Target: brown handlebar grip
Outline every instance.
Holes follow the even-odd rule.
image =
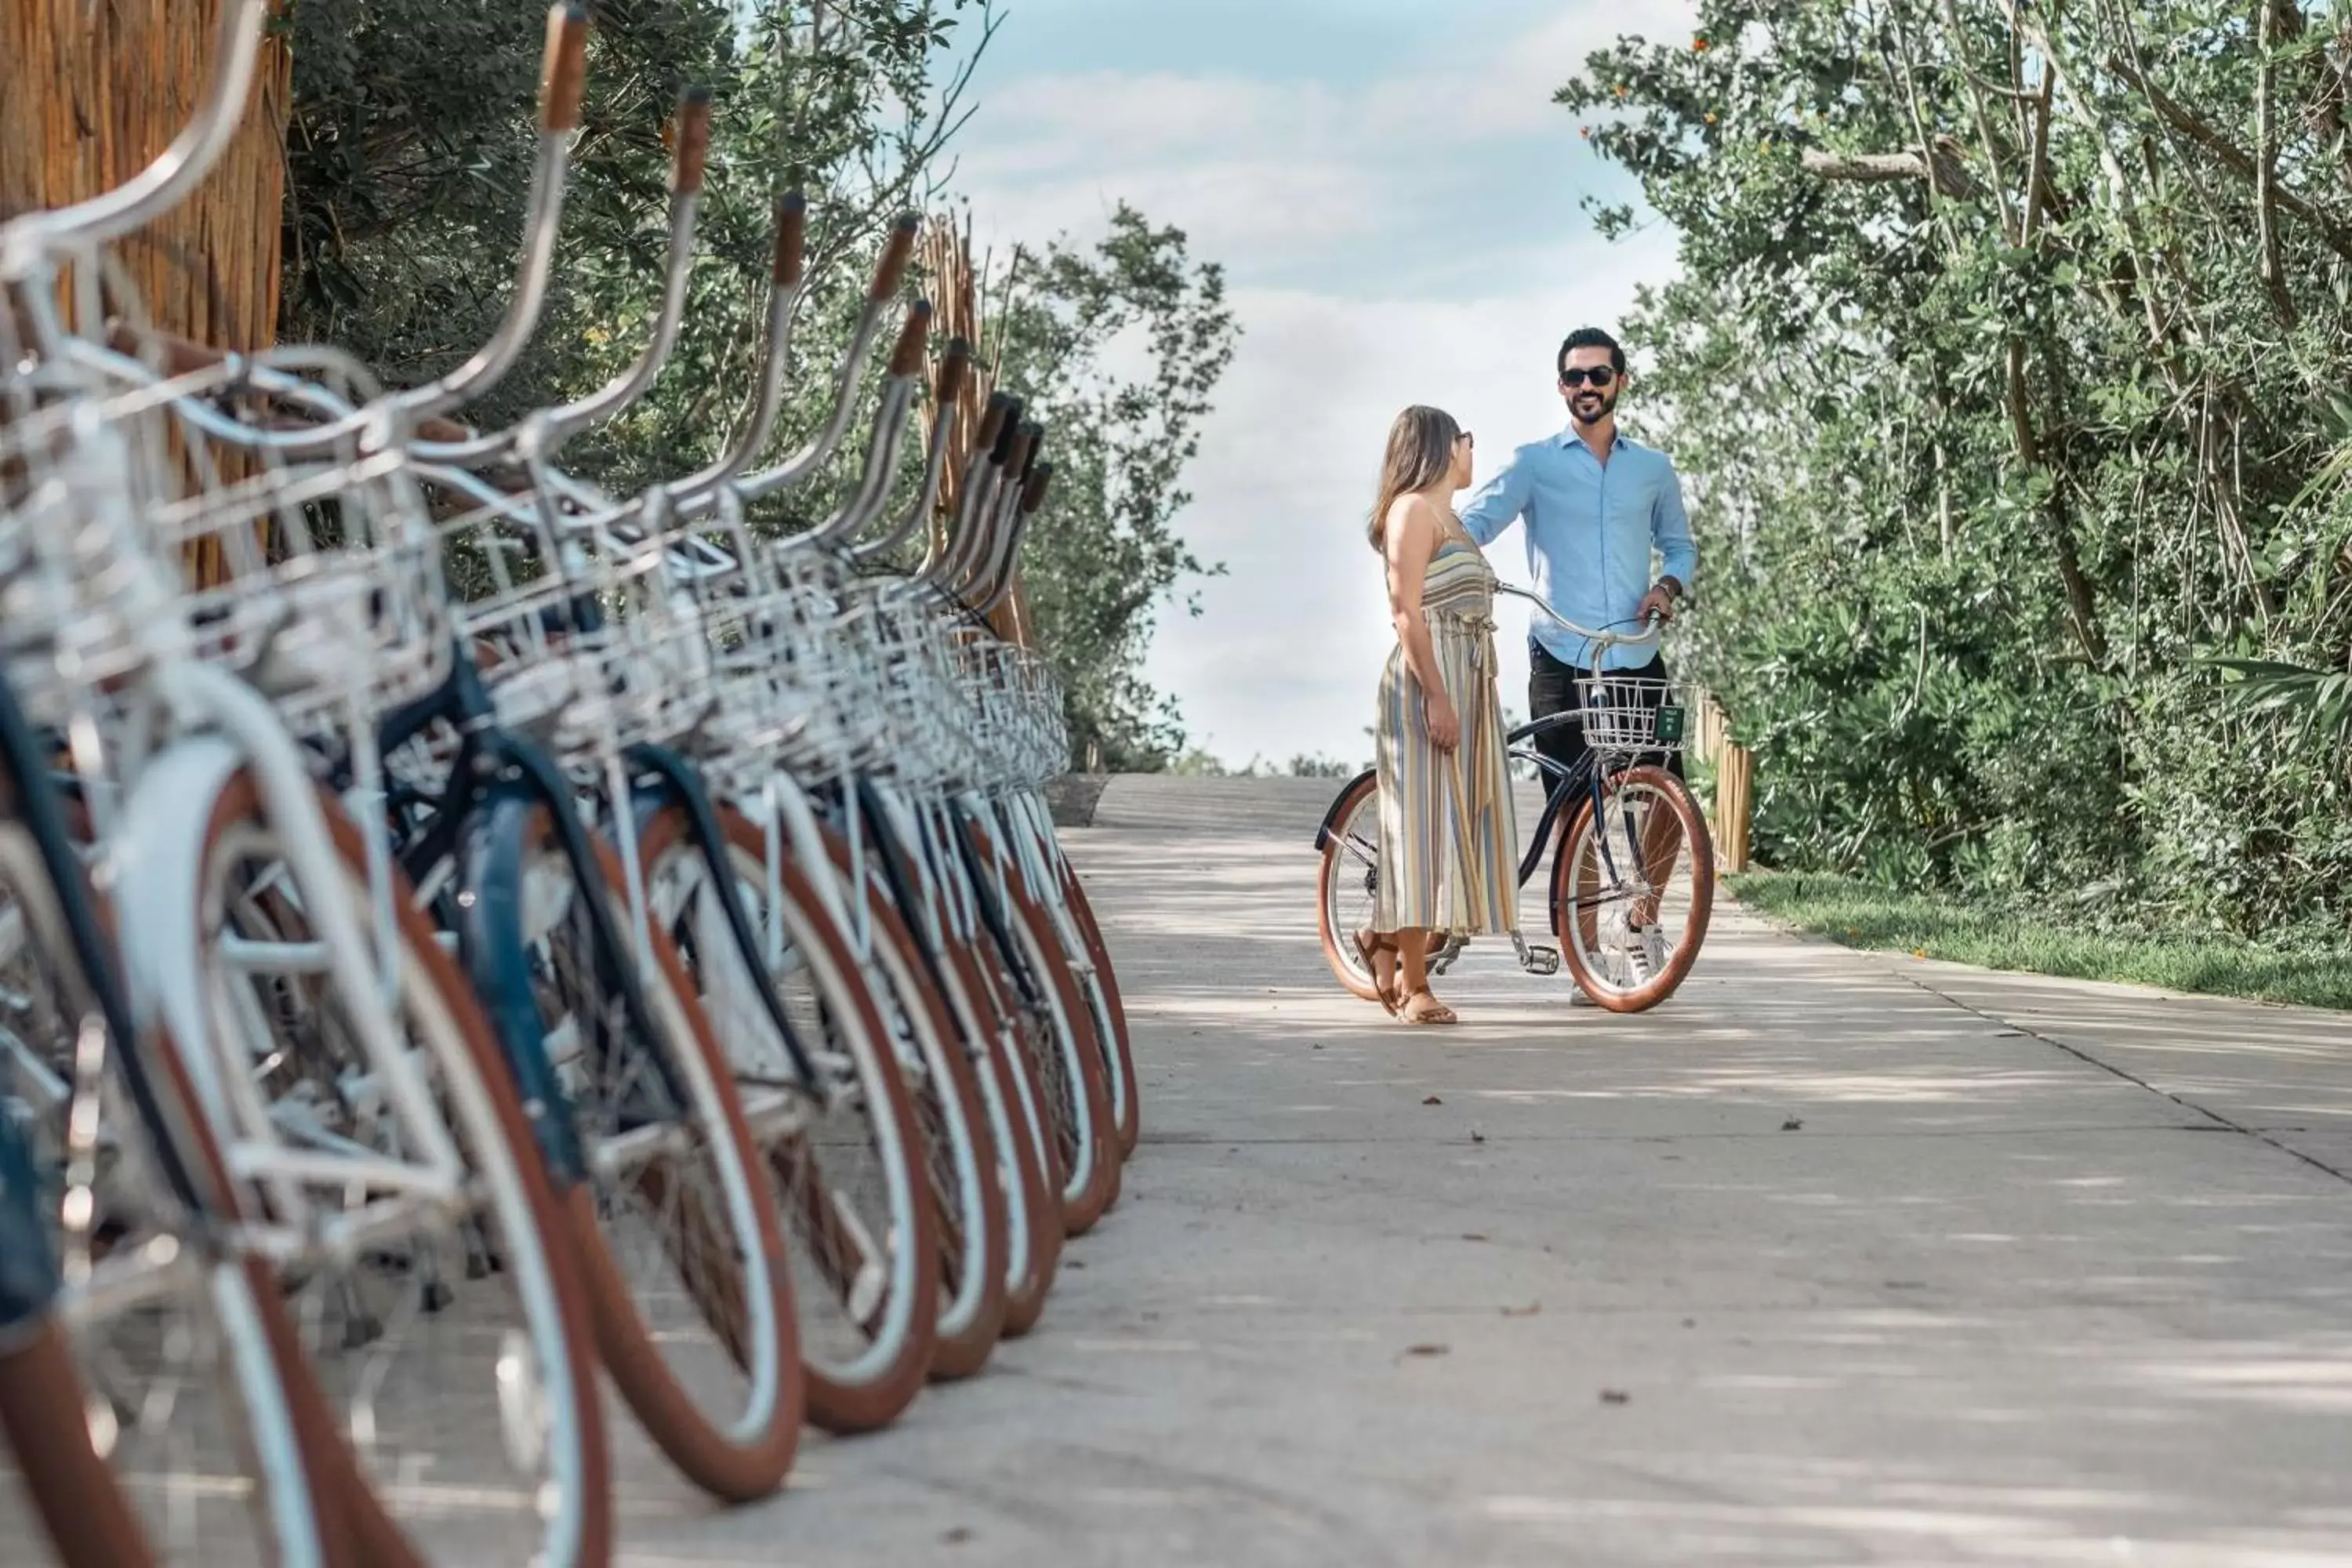
[[[571,132],[578,126],[585,72],[585,50],[589,27],[588,10],[579,4],[559,4],[550,9],[542,68],[541,97],[541,121],[543,131],[557,133]]]
[[[1024,513],[1034,513],[1042,504],[1050,484],[1055,466],[1050,462],[1041,462],[1034,467],[1024,488],[1019,508]]]
[[[941,408],[953,404],[959,396],[970,367],[971,345],[964,338],[958,336],[950,339],[944,352],[938,368],[935,385],[935,401]]]
[[[806,222],[806,199],[803,194],[795,190],[782,196],[776,205],[772,279],[778,287],[795,287],[802,279],[804,261]]]
[[[1004,466],[1007,472],[1015,475],[1023,474],[1027,467],[1029,456],[1039,428],[1034,425],[1023,424],[1013,434],[1008,448]]]
[[[682,93],[676,120],[672,190],[679,195],[699,193],[704,182],[710,137],[711,95],[709,88],[697,85],[688,88]]]
[[[870,300],[879,302],[891,299],[899,289],[911,258],[921,220],[918,215],[902,214],[896,221],[878,264],[869,296]]]
[[[1023,426],[1020,459],[1016,467],[1018,472],[1024,479],[1040,459],[1042,455],[1045,428],[1041,423],[1031,422]]]
[[[908,379],[920,374],[933,310],[928,301],[919,300],[908,310],[888,363],[888,374]]]
[[[980,426],[975,435],[972,450],[993,452],[1000,441],[1013,407],[1013,398],[1002,391],[992,394],[986,404]]]

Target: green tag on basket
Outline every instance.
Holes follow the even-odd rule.
[[[1660,742],[1679,742],[1684,739],[1685,724],[1685,709],[1679,705],[1664,705],[1656,710],[1654,734]]]

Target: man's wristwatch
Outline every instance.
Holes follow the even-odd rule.
[[[1687,591],[1678,578],[1669,574],[1661,577],[1654,585],[1658,588],[1666,591],[1671,599],[1679,602],[1687,597]]]

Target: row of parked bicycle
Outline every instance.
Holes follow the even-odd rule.
[[[678,1471],[728,1502],[776,1491],[807,1421],[838,1434],[875,1429],[1038,1321],[1064,1245],[1111,1205],[1138,1132],[1138,1089],[1115,975],[1041,793],[1067,756],[1057,687],[1041,660],[987,629],[1048,479],[1041,430],[998,395],[974,432],[956,430],[967,345],[937,354],[929,433],[919,434],[929,310],[898,302],[917,226],[890,231],[820,431],[767,466],[804,290],[802,204],[779,205],[766,345],[732,435],[701,470],[625,495],[557,466],[563,442],[630,406],[659,376],[687,306],[709,105],[681,101],[666,292],[640,358],[596,395],[486,432],[447,417],[496,384],[530,339],[554,258],[584,66],[585,11],[551,13],[536,181],[516,284],[497,336],[440,380],[394,391],[328,346],[218,355],[151,331],[104,263],[106,248],[185,197],[224,147],[245,101],[268,0],[227,0],[204,100],[172,149],[121,189],[0,226],[0,1419],[21,1486],[0,1489],[0,1557],[46,1538],[67,1564],[604,1563],[615,1551],[611,1429],[598,1376]],[[814,527],[782,541],[755,536],[744,509],[826,470],[872,395],[868,447],[845,500]],[[895,316],[899,328],[877,394],[868,362]]]

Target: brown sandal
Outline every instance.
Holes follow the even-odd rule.
[[[1458,1015],[1437,999],[1430,991],[1424,989],[1412,993],[1395,1014],[1406,1025],[1420,1026],[1437,1026],[1456,1025],[1459,1021]],[[1423,998],[1426,1002],[1426,1007],[1415,1005]]]
[[[1377,1000],[1391,1016],[1399,1015],[1402,1004],[1394,994],[1395,973],[1392,965],[1389,980],[1383,984],[1377,957],[1381,952],[1393,952],[1393,945],[1381,941],[1378,934],[1364,927],[1352,933],[1352,939],[1358,954],[1372,982]]]

